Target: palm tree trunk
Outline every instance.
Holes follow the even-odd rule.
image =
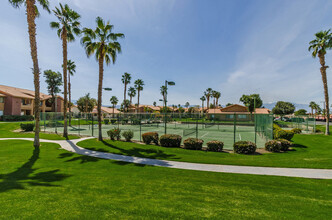
[[[37,53],[36,31],[35,16],[36,18],[35,1],[36,0],[27,0],[26,3],[26,9],[27,17],[28,29],[30,45],[31,55],[33,63],[34,84],[35,90],[34,112],[35,122],[35,129],[34,144],[33,144],[35,148],[39,148],[40,144],[39,140],[40,124],[40,90],[39,69]]]
[[[69,101],[69,107],[68,105],[69,109],[69,126],[71,126],[71,87],[70,76],[70,72],[68,75],[68,87]]]
[[[125,82],[124,87],[124,99],[123,103],[125,103],[126,97],[126,90],[127,84]],[[124,109],[125,109],[125,108],[124,107]]]
[[[136,112],[137,114],[139,106],[140,90],[136,90],[138,91],[138,102],[137,106],[136,110],[137,108]]]
[[[101,141],[103,140],[102,137],[101,113],[102,94],[102,90],[103,76],[103,54],[101,53],[99,59],[99,76],[98,93],[98,101],[97,105],[98,117],[98,125],[99,133],[98,140]],[[103,49],[101,46],[101,48],[101,52]]]
[[[64,104],[63,109],[64,121],[64,125],[63,138],[64,136],[67,140],[68,139],[67,122],[67,109],[68,105],[67,94],[67,32],[64,26],[63,28],[62,36],[63,52],[63,70],[64,88]]]
[[[209,109],[209,96],[207,96],[207,109]]]
[[[130,106],[132,103],[132,96],[130,96]]]
[[[114,117],[114,111],[115,105],[113,103],[113,119]]]
[[[318,58],[319,56],[321,66],[320,71],[321,72],[324,89],[325,102],[326,114],[326,128],[325,135],[329,135],[329,118],[330,120],[329,111],[329,99],[328,90],[327,79],[326,70],[328,67],[329,66],[325,66],[325,55],[320,53],[318,53]]]

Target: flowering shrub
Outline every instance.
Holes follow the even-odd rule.
[[[111,140],[116,140],[114,139],[119,140],[120,140],[121,130],[117,128],[114,128],[108,131],[107,132],[107,133]]]
[[[207,147],[208,151],[210,151],[221,152],[223,149],[224,143],[220,141],[214,140],[212,141],[207,142]]]

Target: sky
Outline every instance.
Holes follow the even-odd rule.
[[[126,38],[119,40],[123,51],[118,56],[115,64],[105,66],[103,87],[111,87],[113,91],[103,91],[103,105],[111,105],[109,99],[114,95],[123,100],[124,87],[121,81],[122,73],[127,72],[132,75],[132,84],[137,79],[142,79],[145,84],[139,103],[151,105],[155,101],[161,105],[160,87],[166,80],[173,81],[177,84],[169,88],[168,103],[184,105],[186,101],[192,105],[201,104],[200,98],[208,87],[221,92],[220,104],[239,103],[239,98],[244,94],[259,93],[265,104],[282,100],[304,104],[314,100],[318,103],[324,100],[321,76],[319,71],[320,65],[318,59],[313,59],[308,50],[308,42],[314,39],[314,33],[332,28],[332,0],[276,0],[272,1],[260,0],[137,0],[50,0],[52,10],[61,3],[66,3],[81,15],[81,27],[96,28],[95,20],[98,15],[114,25],[114,32],[124,33]],[[2,30],[0,44],[0,84],[33,90],[32,64],[28,38],[25,8],[14,9],[7,0],[2,0],[0,4],[0,25]],[[98,85],[98,64],[94,57],[88,58],[80,42],[80,37],[76,37],[76,41],[68,44],[68,57],[77,64],[76,74],[72,78],[72,99],[76,100],[87,93],[96,98]],[[41,71],[50,69],[61,72],[62,58],[62,46],[55,30],[50,29],[49,23],[56,20],[54,14],[43,11],[36,21],[37,29],[38,58]],[[47,93],[45,78],[41,76],[41,92]],[[332,50],[326,56],[327,65],[332,65]],[[332,87],[331,69],[327,69],[329,87]]]

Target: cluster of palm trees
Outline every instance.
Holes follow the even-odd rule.
[[[219,106],[219,98],[221,97],[221,93],[218,91],[211,89],[213,88],[208,88],[204,93],[204,94],[200,99],[202,102],[202,112],[204,108],[204,103],[206,100],[207,104],[207,108],[209,109],[211,107],[215,108],[215,107]],[[213,103],[210,104],[210,101],[212,97],[213,99]]]
[[[309,107],[311,108],[311,114],[314,115],[314,111],[315,109],[315,114],[318,114],[316,113],[321,112],[321,108],[320,107],[316,102],[312,101],[309,103]]]
[[[70,70],[71,63],[67,60],[68,49],[67,42],[73,42],[76,36],[84,35],[81,39],[81,43],[88,57],[94,55],[99,64],[98,100],[97,101],[99,135],[98,139],[102,141],[101,122],[101,108],[102,90],[104,67],[104,62],[108,65],[111,63],[115,63],[118,53],[121,53],[121,46],[117,39],[124,38],[124,34],[120,33],[114,33],[113,30],[114,26],[99,17],[96,18],[96,26],[94,29],[88,28],[82,28],[79,20],[81,17],[78,13],[70,8],[67,4],[63,5],[60,2],[59,6],[52,10],[57,20],[56,22],[51,22],[50,27],[57,30],[57,34],[62,41],[63,60],[62,69],[63,67],[64,104],[63,108],[64,118],[64,129],[63,136],[68,138],[67,123],[67,117],[68,99],[67,94],[70,87],[70,81],[68,82],[67,73],[73,74],[75,67]],[[36,33],[36,25],[35,20],[39,15],[39,10],[36,4],[37,1],[41,7],[51,14],[48,0],[9,0],[9,3],[15,8],[25,7],[27,18],[31,57],[33,62],[33,67],[35,94],[34,110],[35,122],[35,130],[34,147],[38,148],[40,145],[39,139],[40,125],[40,111],[39,107],[40,99],[40,70],[38,60]],[[142,87],[138,86],[137,90],[139,94],[139,90]]]
[[[124,97],[122,105],[124,111],[128,110],[129,105],[132,105],[132,100],[136,95],[137,93],[137,105],[136,112],[138,107],[139,109],[140,95],[141,91],[143,91],[144,85],[145,85],[143,80],[142,79],[138,79],[134,81],[134,86],[129,88],[128,91],[128,96],[130,97],[130,101],[126,99],[127,89],[128,84],[132,83],[131,82],[131,74],[130,74],[126,72],[122,75],[122,82],[124,85]]]

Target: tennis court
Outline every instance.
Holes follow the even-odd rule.
[[[208,141],[215,140],[224,141],[224,149],[232,149],[234,141],[240,141],[240,140],[256,142],[257,146],[260,148],[264,147],[265,142],[269,139],[261,132],[255,132],[255,123],[243,125],[233,124],[209,123],[204,124],[202,123],[189,123],[185,124],[180,122],[170,122],[166,124],[166,134],[176,134],[182,136],[182,141],[190,137],[204,139],[204,147]],[[161,123],[139,124],[139,125],[115,123],[115,124],[102,125],[102,133],[103,137],[107,137],[107,131],[114,128],[117,128],[123,130],[131,130],[134,132],[134,136],[133,140],[141,141],[141,135],[146,132],[158,132],[159,136],[165,134],[165,123]],[[91,136],[98,137],[98,125],[74,123],[71,123],[76,125],[74,126],[68,126],[68,133],[71,134]],[[64,128],[60,126],[56,127],[50,127],[46,126],[41,128],[48,132],[55,132],[62,133]],[[74,118],[72,122],[76,122]]]

